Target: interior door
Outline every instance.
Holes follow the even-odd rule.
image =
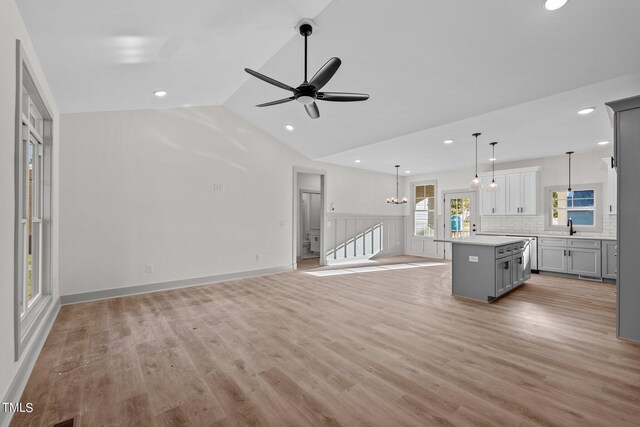
[[[472,191],[467,191],[463,192],[445,192],[444,201],[445,238],[458,238],[474,236],[478,228],[477,197],[477,193]]]

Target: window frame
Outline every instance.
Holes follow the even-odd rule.
[[[54,303],[52,292],[52,253],[53,147],[53,111],[43,94],[20,40],[16,40],[16,90],[14,172],[15,199],[14,204],[14,327],[15,359],[17,362]],[[25,194],[28,190],[28,170],[27,161],[29,144],[33,141],[38,143],[38,152],[34,152],[34,159],[42,156],[38,179],[41,184],[39,194],[32,193],[32,197],[37,197],[37,201],[32,208],[38,208],[38,230],[41,255],[37,261],[39,268],[36,273],[41,277],[39,292],[30,299],[27,298],[26,257],[29,231],[28,226],[28,198]],[[31,108],[35,108],[37,112],[32,123]]]
[[[437,232],[438,216],[437,209],[439,205],[438,200],[438,192],[437,181],[433,180],[428,181],[412,182],[410,186],[411,192],[410,202],[411,204],[410,210],[411,226],[411,237],[415,239],[435,239],[437,236]],[[433,209],[429,209],[424,212],[433,212],[434,223],[433,224],[433,236],[424,236],[416,235],[416,187],[422,186],[426,186],[431,184],[434,188],[434,204]],[[428,214],[427,216],[427,224],[428,222]]]
[[[603,195],[601,182],[593,184],[586,184],[572,185],[572,191],[594,191],[594,225],[590,226],[582,225],[574,225],[574,230],[582,232],[589,232],[598,233],[602,232],[602,213]],[[560,192],[567,191],[567,186],[553,186],[544,188],[544,207],[545,229],[549,231],[567,231],[568,227],[562,224],[554,225],[551,219],[553,209],[552,194],[555,192]]]

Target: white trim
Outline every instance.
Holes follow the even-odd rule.
[[[2,401],[5,402],[19,402],[32,371],[58,314],[61,306],[60,302],[56,300],[56,303],[50,305],[50,309],[46,316],[40,324],[41,326],[37,332],[33,336],[22,355],[22,359],[12,381],[9,386]],[[0,426],[4,427],[10,424],[13,414],[0,411]]]
[[[34,74],[20,40],[16,40],[16,97],[14,174],[15,178],[14,242],[14,359],[18,362],[22,353],[28,346],[34,332],[41,325],[44,313],[51,307],[53,255],[52,233],[53,221],[52,215],[53,207],[53,125],[54,117],[52,111]],[[34,204],[33,208],[39,211],[37,217],[50,220],[46,222],[42,221],[37,228],[40,235],[41,257],[33,257],[42,265],[40,269],[32,269],[36,274],[41,275],[39,293],[43,296],[30,304],[26,297],[26,269],[25,254],[28,240],[27,235],[26,207],[23,187],[26,176],[23,164],[26,160],[23,143],[29,143],[32,136],[21,134],[25,131],[30,132],[31,127],[28,116],[26,125],[23,124],[23,88],[43,120],[43,126],[40,144],[43,158],[40,172],[44,181],[51,181],[51,186],[43,186],[44,194],[34,194],[43,205]],[[28,307],[24,316],[22,311],[23,307]],[[47,152],[48,164],[45,160],[44,152]],[[23,291],[23,298],[17,298],[21,291]],[[37,169],[34,165],[34,176]]]
[[[581,232],[594,233],[602,233],[603,227],[602,203],[603,195],[603,187],[600,183],[593,184],[580,184],[572,185],[572,191],[590,190],[594,190],[594,226],[574,225],[574,230]],[[551,211],[551,203],[550,196],[553,191],[567,191],[567,186],[550,186],[544,188],[543,194],[544,196],[544,229],[547,231],[568,231],[567,225],[552,225],[550,217]]]
[[[293,270],[293,265],[278,267],[210,276],[177,280],[124,287],[102,290],[80,293],[64,295],[60,297],[61,303],[64,305],[80,303],[133,295],[156,292],[189,287],[208,285],[240,279],[254,277],[263,276],[285,272],[289,272]]]
[[[417,239],[432,240],[437,238],[438,226],[438,208],[440,204],[439,201],[437,180],[427,180],[423,181],[410,182],[409,186],[411,194],[410,199],[409,216],[409,220],[411,227],[406,236],[412,239]],[[435,205],[433,210],[434,216],[434,236],[419,236],[415,235],[415,187],[420,186],[425,186],[427,185],[433,185],[434,189],[434,203]]]
[[[292,190],[293,194],[292,207],[292,262],[293,270],[297,270],[297,262],[298,226],[299,204],[298,185],[297,178],[299,173],[320,175],[321,184],[320,186],[321,200],[320,254],[319,264],[322,266],[327,265],[326,251],[325,246],[325,235],[327,223],[326,217],[327,205],[327,171],[303,167],[293,166],[293,186]]]

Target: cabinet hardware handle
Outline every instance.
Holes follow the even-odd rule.
[[[571,256],[571,252],[572,251],[568,250],[568,256]]]
[[[509,263],[508,261],[504,263],[504,269],[507,270],[509,269]]]
[[[567,256],[567,253],[566,252],[568,251],[564,250],[563,251],[563,256]]]
[[[614,158],[615,157],[611,156],[611,167],[613,170],[614,166]]]
[[[610,209],[609,209],[611,213],[612,211],[612,205],[610,205]]]

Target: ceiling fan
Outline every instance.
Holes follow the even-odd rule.
[[[341,65],[341,60],[336,57],[331,58],[312,78],[309,82],[307,79],[307,39],[312,33],[312,25],[305,23],[299,26],[300,34],[305,38],[304,65],[304,82],[296,88],[290,86],[257,72],[247,68],[244,69],[249,74],[275,86],[292,92],[293,96],[257,105],[257,107],[263,107],[281,104],[295,100],[304,105],[306,111],[312,119],[317,119],[320,115],[316,100],[336,102],[343,102],[364,101],[369,98],[369,94],[337,92],[319,92],[331,79]]]

